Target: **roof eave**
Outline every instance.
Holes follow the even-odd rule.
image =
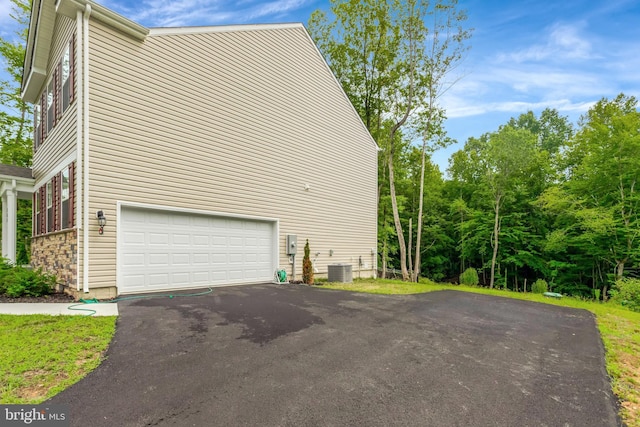
[[[36,103],[40,90],[45,82],[46,78],[46,69],[39,68],[35,68],[31,67],[25,81],[25,77],[23,74],[23,82],[25,82],[23,85],[21,96],[23,100],[28,103]]]
[[[30,19],[28,39],[23,70],[21,96],[24,101],[31,103],[35,103],[46,78],[47,62],[42,58],[48,58],[48,53],[53,35],[53,28],[47,29],[40,28],[44,12],[48,15],[58,13],[75,20],[78,11],[84,12],[88,4],[91,8],[91,16],[96,19],[120,31],[136,40],[143,41],[150,32],[147,28],[89,0],[56,0],[54,9],[48,2],[43,9],[43,0],[34,0],[33,4],[32,15]],[[36,53],[43,53],[43,49],[45,55],[36,55]]]
[[[56,0],[56,12],[75,20],[78,11],[84,11],[88,4],[91,8],[91,16],[96,19],[122,32],[139,41],[144,40],[149,33],[149,29],[99,4],[89,0]]]
[[[50,48],[50,44],[45,40],[51,38],[51,34],[45,34],[40,29],[40,24],[42,9],[42,2],[36,0],[33,3],[29,26],[27,42],[23,67],[21,94],[22,99],[27,102],[34,103],[38,94],[46,77],[47,62],[42,59],[48,57],[48,54],[38,57],[35,54],[36,49],[47,49],[46,54]]]

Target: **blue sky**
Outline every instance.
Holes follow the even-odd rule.
[[[515,1],[459,0],[460,7],[466,9],[469,17],[468,26],[474,28],[470,51],[457,71],[462,78],[440,99],[449,117],[446,126],[448,133],[460,143],[435,153],[434,160],[444,171],[450,154],[460,148],[467,138],[492,131],[512,117],[530,110],[538,113],[546,107],[555,108],[575,122],[595,102],[603,97],[612,98],[621,92],[640,98],[640,2],[636,0],[572,0],[556,1],[526,0]],[[223,0],[105,0],[100,3],[146,26],[214,25],[248,23],[307,22],[312,10],[329,8],[329,1],[309,0],[241,0],[234,2]],[[6,38],[12,31],[8,0],[0,0],[0,34]]]

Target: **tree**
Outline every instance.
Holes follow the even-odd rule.
[[[420,200],[418,215],[415,260],[412,280],[417,282],[420,274],[421,241],[423,222],[424,179],[427,149],[432,149],[436,146],[445,147],[453,141],[446,137],[442,125],[445,119],[445,112],[437,106],[439,98],[452,86],[455,81],[446,81],[447,77],[457,66],[467,48],[464,43],[471,36],[470,31],[464,29],[461,24],[466,18],[465,14],[456,10],[457,2],[453,2],[436,5],[429,15],[432,24],[429,38],[427,42],[427,55],[424,62],[425,68],[423,72],[426,89],[426,103],[420,114],[421,118],[419,122],[422,129]],[[428,141],[433,142],[428,146]]]
[[[637,99],[620,93],[614,100],[601,99],[581,119],[580,128],[567,150],[566,159],[568,178],[563,187],[573,202],[572,211],[581,238],[586,240],[585,249],[597,259],[602,259],[611,266],[616,280],[622,279],[625,267],[629,262],[636,263],[640,260],[640,249],[637,243],[640,236],[640,195],[638,188],[640,177],[640,113],[637,108]]]
[[[303,275],[302,279],[303,283],[311,285],[314,283],[314,274],[312,262],[310,258],[310,250],[308,238],[304,247],[303,266]]]
[[[12,0],[12,10],[11,17],[19,24],[15,39],[0,38],[0,55],[3,60],[4,70],[8,73],[9,80],[0,81],[0,163],[27,167],[31,166],[32,154],[32,136],[33,128],[31,120],[31,107],[20,98],[23,65],[31,6],[29,0]],[[17,215],[18,220],[17,229],[17,263],[27,263],[29,258],[29,245],[31,233],[31,201],[25,200],[18,200]]]
[[[11,16],[20,26],[16,33],[17,39],[11,40],[4,38],[0,38],[0,54],[4,61],[4,69],[12,80],[0,81],[0,104],[4,108],[0,113],[0,162],[20,166],[27,167],[31,165],[32,151],[32,136],[31,107],[20,98],[23,65],[28,29],[30,10],[30,2],[26,0],[10,0],[13,4]]]
[[[484,210],[489,201],[493,218],[491,236],[491,245],[492,253],[490,267],[490,275],[489,286],[493,288],[495,281],[502,222],[504,217],[503,207],[506,201],[514,202],[520,194],[526,193],[526,179],[530,172],[535,169],[533,165],[537,166],[535,145],[536,141],[535,135],[526,129],[520,129],[507,125],[502,127],[496,132],[484,135],[480,139],[470,138],[464,149],[454,155],[454,161],[450,169],[455,179],[465,181],[474,186],[474,196],[489,200],[476,200],[475,205]],[[478,231],[484,228],[477,226]]]
[[[436,121],[442,117],[434,106],[443,83],[442,78],[456,63],[457,57],[463,50],[461,46],[471,35],[460,25],[467,17],[456,9],[457,0],[439,0],[434,4],[419,0],[389,0],[385,1],[361,0],[342,1],[331,0],[331,18],[323,11],[314,11],[309,23],[310,32],[363,120],[383,151],[393,218],[398,244],[401,271],[405,281],[409,279],[407,267],[407,248],[400,214],[395,165],[403,145],[403,129],[407,128],[406,136],[413,131],[425,131],[425,144],[438,128]],[[427,19],[433,19],[433,28],[428,28]]]

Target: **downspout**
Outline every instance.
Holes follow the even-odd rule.
[[[84,205],[84,239],[83,247],[84,251],[83,262],[83,291],[88,294],[89,288],[88,284],[89,278],[89,194],[89,114],[89,17],[91,13],[91,4],[86,4],[83,16],[83,94],[83,123],[84,139],[83,147],[84,151],[83,168],[84,177],[83,188],[86,193],[83,199]]]
[[[83,72],[82,65],[84,61],[82,56],[83,48],[82,17],[82,11],[78,9],[76,20],[76,38],[77,42],[75,47],[76,51],[74,57],[77,62],[76,69],[76,84],[77,88],[76,109],[76,171],[75,185],[76,195],[76,214],[75,214],[77,230],[77,238],[80,242],[80,232],[83,228],[82,214],[83,192],[82,178],[83,164],[82,158],[83,148]],[[80,276],[80,254],[76,254],[76,275]],[[76,279],[78,292],[81,288],[81,281]],[[81,247],[78,244],[77,248]]]

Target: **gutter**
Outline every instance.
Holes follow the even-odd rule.
[[[89,183],[89,89],[89,18],[92,8],[90,4],[86,4],[83,16],[83,55],[82,88],[83,106],[83,151],[83,188],[86,193],[83,198],[84,206],[84,220],[83,224],[84,228],[83,247],[84,252],[83,259],[83,292],[89,293],[89,229],[88,225],[89,221],[89,199],[88,195]]]
[[[83,92],[83,75],[84,71],[81,66],[84,60],[81,54],[83,50],[82,15],[82,11],[78,10],[76,18],[76,50],[75,57],[78,65],[76,67],[77,102],[76,111],[76,177],[76,210],[75,214],[77,230],[77,239],[80,240],[80,232],[83,228],[82,214],[83,192],[83,184],[82,180],[83,162],[81,156],[83,152]],[[78,253],[76,256],[76,273],[79,277],[80,271],[80,257]],[[80,292],[81,280],[77,280],[76,290]],[[79,250],[80,245],[76,246]]]

